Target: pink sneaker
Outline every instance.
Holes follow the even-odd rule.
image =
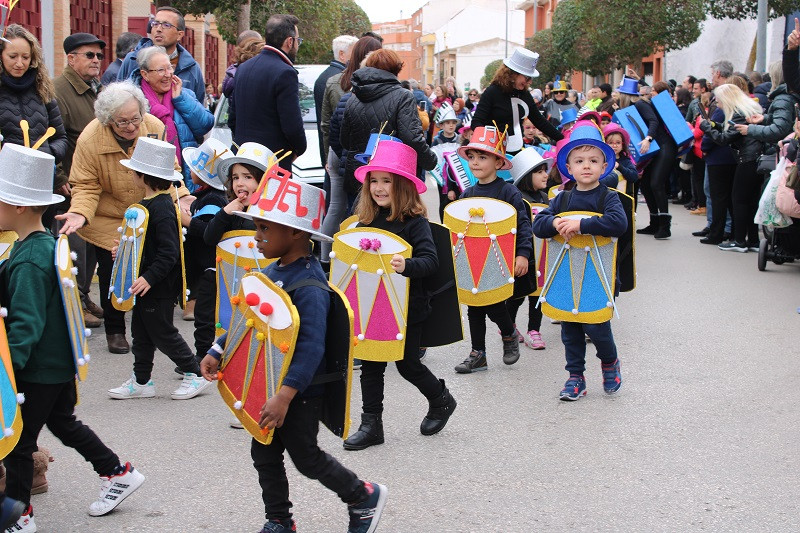
[[[525,346],[531,349],[536,350],[542,350],[546,348],[545,342],[543,340],[540,333],[535,330],[531,330],[523,337]]]

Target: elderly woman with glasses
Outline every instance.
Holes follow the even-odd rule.
[[[139,50],[137,58],[140,69],[134,80],[138,82],[150,107],[150,113],[162,121],[166,127],[166,141],[175,145],[178,159],[183,169],[184,181],[189,190],[194,190],[195,186],[191,181],[189,166],[182,161],[182,149],[190,147],[197,147],[203,140],[203,136],[213,128],[214,117],[197,99],[193,91],[183,86],[183,80],[174,74],[174,68],[165,49],[160,46],[152,46]]]
[[[163,138],[166,126],[149,112],[149,105],[142,91],[130,81],[109,84],[98,96],[95,106],[95,119],[88,124],[77,141],[70,174],[72,198],[69,212],[56,218],[65,221],[60,233],[70,234],[77,231],[78,235],[96,247],[101,301],[109,350],[113,353],[128,353],[129,346],[125,338],[125,324],[124,313],[116,310],[107,299],[112,267],[111,250],[118,238],[117,229],[128,206],[143,200],[144,190],[135,184],[131,171],[120,164],[120,160],[130,158],[138,139],[147,136]],[[187,212],[193,198],[185,187],[181,186],[173,194],[176,200],[180,197],[181,209]]]

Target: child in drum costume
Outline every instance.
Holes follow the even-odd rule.
[[[558,153],[557,164],[561,173],[576,183],[573,189],[559,194],[567,195],[566,202],[557,197],[552,200],[549,207],[538,214],[533,222],[533,231],[539,238],[550,238],[559,233],[567,242],[577,234],[619,237],[625,233],[628,222],[619,196],[600,183],[601,179],[613,171],[616,158],[614,150],[606,144],[599,129],[592,122],[578,122],[571,135],[570,140]],[[560,394],[560,400],[574,401],[586,395],[585,366],[586,336],[590,338],[597,349],[597,355],[601,362],[604,391],[609,394],[617,393],[621,385],[620,365],[612,332],[610,321],[594,324],[562,321],[562,341],[564,346],[569,377]],[[566,211],[589,211],[603,214],[579,220],[562,218],[558,214]]]
[[[478,180],[477,184],[468,188],[462,193],[461,198],[480,197],[494,198],[511,204],[517,210],[516,243],[516,252],[514,268],[514,277],[526,276],[528,269],[528,261],[533,252],[531,222],[520,191],[513,185],[497,177],[497,171],[512,168],[512,163],[505,156],[506,136],[493,127],[477,127],[474,132],[470,144],[460,147],[458,151],[460,155],[468,160],[470,169]],[[520,357],[519,346],[519,335],[514,325],[505,302],[501,302],[486,306],[468,306],[468,317],[472,348],[471,352],[463,362],[454,368],[457,373],[472,373],[478,371],[487,370],[486,347],[486,316],[499,326],[503,344],[503,362],[509,365],[516,363]]]
[[[295,289],[292,293],[292,300],[300,319],[299,331],[289,369],[276,394],[267,400],[262,409],[259,424],[262,428],[276,428],[269,446],[252,439],[251,454],[261,487],[266,519],[262,533],[288,533],[296,531],[290,510],[289,487],[284,464],[284,450],[288,453],[300,473],[311,479],[315,479],[334,492],[347,504],[350,517],[349,533],[372,533],[376,528],[389,491],[382,485],[362,481],[351,471],[318,447],[317,439],[324,395],[324,385],[314,384],[313,380],[325,371],[327,325],[331,306],[329,293],[320,287],[310,284]],[[299,189],[295,206],[307,208],[307,216],[298,216],[295,208],[283,213],[275,204],[270,210],[262,210],[256,202],[267,197],[268,185],[258,189],[247,211],[235,214],[252,220],[255,226],[258,251],[266,258],[278,258],[262,272],[281,287],[288,288],[309,281],[327,285],[326,277],[318,260],[310,251],[309,238],[331,241],[330,237],[311,229],[311,219],[322,221],[320,202],[312,201],[322,193],[314,187],[292,179]],[[209,380],[217,379],[217,371],[227,338],[224,334],[217,341],[202,362],[203,376]],[[282,179],[277,173],[286,172],[275,165],[263,180]]]
[[[412,257],[407,259],[395,254],[390,262],[394,271],[410,279],[408,317],[403,358],[395,363],[401,376],[415,386],[429,401],[429,409],[420,426],[422,435],[432,435],[442,430],[456,407],[456,401],[449,392],[443,380],[437,379],[420,359],[420,346],[423,324],[430,316],[430,304],[424,281],[438,270],[439,263],[426,211],[419,194],[428,189],[416,175],[417,154],[413,149],[399,142],[380,141],[368,164],[357,169],[354,177],[365,184],[355,211],[359,219],[359,227],[376,228],[390,232],[405,240],[412,248]],[[360,450],[384,442],[382,419],[386,362],[362,360],[361,378],[363,408],[362,422],[357,432],[343,443],[346,450]]]

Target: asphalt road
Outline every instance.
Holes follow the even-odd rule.
[[[548,349],[535,352],[523,347],[520,362],[508,367],[501,362],[501,339],[488,327],[489,372],[457,376],[452,369],[469,352],[469,341],[431,350],[426,362],[437,376],[443,377],[460,404],[444,432],[432,437],[420,436],[418,426],[427,409],[424,399],[391,368],[387,373],[384,445],[357,452],[344,452],[339,440],[322,428],[319,444],[363,478],[388,485],[389,497],[379,532],[678,531],[800,531],[800,458],[797,441],[800,367],[798,360],[798,265],[769,266],[767,273],[756,271],[756,254],[725,253],[688,235],[704,222],[677,208],[671,241],[640,238],[638,244],[638,288],[617,299],[621,318],[612,322],[622,365],[623,385],[618,395],[609,398],[602,392],[599,360],[588,357],[588,396],[574,403],[556,399],[566,377],[559,327],[545,319],[542,331]],[[109,355],[101,328],[91,340],[92,363],[77,412],[124,460],[130,460],[148,479],[141,489],[108,516],[92,519],[86,512],[100,484],[90,465],[44,430],[40,440],[57,458],[48,474],[50,492],[32,498],[40,532],[176,532],[199,531],[256,532],[263,524],[263,506],[245,432],[227,427],[232,417],[214,389],[190,401],[172,401],[168,395],[178,384],[171,362],[162,353],[156,356],[154,399],[113,401],[105,393],[131,375],[132,355]],[[300,532],[344,532],[347,526],[346,506],[318,483],[304,478],[288,465],[295,515]],[[360,387],[355,383],[351,415],[356,425],[359,415]],[[186,339],[191,339],[192,324],[175,318]],[[527,306],[522,306],[520,322],[524,323]]]

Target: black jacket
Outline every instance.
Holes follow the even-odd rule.
[[[343,150],[340,139],[341,127],[347,102],[352,95],[352,92],[347,92],[342,95],[338,104],[331,117],[329,133],[330,147],[339,158],[339,167],[338,172],[340,176],[344,176],[348,150]]]
[[[298,74],[285,54],[274,48],[267,46],[257,55],[241,64],[236,71],[235,79],[234,98],[231,102],[231,112],[235,117],[234,141],[239,145],[245,142],[258,142],[274,152],[279,150],[292,151],[293,156],[303,155],[307,147],[307,143],[299,101],[299,89]],[[290,171],[293,157],[287,157],[281,161],[280,166]]]
[[[512,98],[516,98],[527,104],[529,112],[528,117],[536,127],[555,142],[563,138],[562,134],[548,121],[541,114],[528,90],[516,91],[509,94],[503,92],[498,85],[492,83],[483,93],[473,117],[471,124],[472,129],[483,126],[491,126],[496,124],[501,132],[507,127],[509,136],[514,135]],[[508,146],[508,151],[515,152],[523,148],[521,139],[517,149],[512,145]],[[522,122],[524,118],[520,109],[519,126],[522,129]]]
[[[782,60],[782,66],[785,84],[787,85],[787,91],[796,94],[800,94],[800,65],[799,63],[800,49],[788,50],[788,48],[784,48]]]
[[[205,211],[213,211],[215,207],[221,210],[227,203],[224,192],[213,188],[208,185],[192,192],[196,199],[192,202],[190,210],[192,219],[187,229],[186,239],[184,245],[186,267],[187,271],[191,270],[193,274],[198,274],[207,269],[215,267],[215,245],[207,245],[203,237],[210,222],[218,212],[198,215],[204,208],[211,207]]]
[[[248,230],[255,230],[255,226],[252,220],[232,214],[227,213],[222,209],[207,223],[204,235],[204,240],[207,245],[216,247],[221,240],[223,234],[229,231]]]
[[[411,91],[402,88],[396,76],[387,71],[370,67],[364,67],[354,72],[352,79],[353,97],[347,101],[341,126],[340,140],[343,149],[348,151],[345,167],[344,183],[346,192],[354,194],[361,185],[355,180],[354,172],[361,164],[355,160],[355,155],[364,152],[371,134],[379,132],[384,122],[383,133],[392,134],[417,152],[417,176],[422,176],[422,170],[433,170],[437,163],[437,157],[426,144],[414,97]]]
[[[727,130],[723,130],[723,123],[704,120],[700,124],[700,128],[705,134],[704,139],[707,137],[717,144],[722,146],[729,145],[733,150],[736,164],[756,161],[761,154],[763,147],[762,142],[750,135],[744,136],[739,133],[734,127],[730,126]],[[731,119],[735,124],[745,124],[746,122],[743,116],[735,112]]]
[[[178,231],[179,223],[174,203],[169,193],[161,193],[141,201],[141,205],[147,209],[149,213],[146,235],[143,247],[139,272],[141,277],[145,278],[151,287],[149,292],[154,298],[175,300],[179,296],[182,285],[180,281],[183,267],[180,260],[180,245],[182,236]]]
[[[320,151],[321,160],[324,166],[327,160],[327,153],[323,153],[323,135],[321,125],[323,100],[327,81],[331,77],[336,74],[343,72],[345,65],[339,61],[333,60],[330,64],[320,75],[315,82],[314,87],[314,96],[316,113],[316,117]]]
[[[52,126],[56,129],[56,134],[43,143],[39,150],[54,156],[57,164],[61,161],[66,154],[67,146],[67,137],[59,109],[55,99],[45,104],[36,92],[35,83],[36,69],[30,69],[18,80],[12,79],[5,73],[0,78],[0,131],[4,138],[4,142],[20,145],[24,145],[24,139],[20,125],[22,118],[29,122],[29,137],[31,146],[44,135],[48,127]],[[19,82],[19,87],[12,86],[9,82]]]

